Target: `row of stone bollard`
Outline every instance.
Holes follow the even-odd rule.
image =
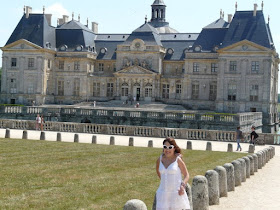
[[[264,166],[269,160],[275,156],[275,147],[270,146],[269,148],[266,148],[260,151],[255,154],[251,154],[233,161],[231,163],[227,163],[222,166],[218,166],[213,170],[208,170],[205,174],[205,176],[198,175],[193,178],[192,187],[188,184],[186,186],[186,191],[190,202],[191,210],[208,210],[210,205],[219,205],[219,197],[227,197],[229,191],[235,191],[235,187],[241,186],[242,182],[245,182],[252,175]],[[144,202],[136,199],[130,200],[124,205],[124,210],[148,210]],[[156,198],[155,196],[152,209],[155,210],[156,208]]]

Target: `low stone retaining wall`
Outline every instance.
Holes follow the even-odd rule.
[[[76,133],[103,134],[112,135],[137,136],[146,137],[160,137],[165,138],[166,136],[171,137],[178,139],[198,140],[211,141],[236,142],[235,131],[209,130],[198,129],[176,128],[147,127],[143,126],[113,125],[115,124],[100,124],[80,123],[60,122],[56,122],[46,121],[43,126],[43,130],[46,131],[71,132]],[[36,124],[35,120],[20,120],[4,119],[0,119],[0,128],[20,129],[25,130],[36,130]],[[259,134],[258,142],[262,142],[262,144],[279,145],[280,143],[280,135],[264,133]],[[245,138],[245,142],[249,142],[250,137],[250,133],[244,133]],[[228,150],[230,151],[233,149],[229,146]],[[211,148],[209,145],[209,151]],[[191,145],[188,147],[191,148]]]

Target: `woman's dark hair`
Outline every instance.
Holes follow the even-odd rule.
[[[164,138],[163,144],[164,146],[165,142],[167,142],[171,145],[173,145],[175,149],[175,153],[180,153],[181,155],[181,150],[179,146],[177,145],[175,140],[173,138],[169,137],[165,139]]]

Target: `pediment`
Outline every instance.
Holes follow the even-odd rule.
[[[250,41],[246,40],[242,40],[244,41],[241,41],[231,45],[224,48],[219,49],[218,51],[219,53],[232,52],[240,52],[238,53],[247,52],[266,52],[271,50],[267,48]]]
[[[5,50],[13,49],[20,50],[28,50],[41,49],[43,48],[35,44],[24,39],[20,39],[22,40],[19,40],[10,44],[9,44],[2,48],[0,49]]]
[[[156,74],[156,73],[150,70],[144,68],[140,66],[138,66],[134,65],[136,66],[131,66],[120,70],[115,73],[116,74]]]

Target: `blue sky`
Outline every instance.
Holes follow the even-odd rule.
[[[80,14],[82,23],[86,24],[87,17],[91,23],[93,21],[99,23],[99,33],[130,33],[144,23],[146,14],[149,20],[151,17],[151,5],[154,0],[91,0],[11,0],[7,1],[1,1],[0,30],[0,47],[4,46],[10,36],[18,23],[23,14],[23,5],[31,6],[34,13],[42,13],[44,5],[47,13],[53,14],[52,21],[52,25],[56,27],[57,18],[61,17],[65,14],[71,16],[74,11],[74,19],[78,20],[78,14]],[[180,32],[199,33],[203,27],[218,19],[220,14],[220,8],[224,11],[226,21],[227,19],[227,14],[234,14],[235,8],[235,2],[237,1],[238,5],[238,10],[253,10],[254,3],[258,3],[258,9],[261,9],[261,0],[191,0],[163,0],[167,6],[166,20],[170,23],[170,26]],[[264,0],[264,12],[266,21],[270,15],[270,25],[276,49],[280,52],[280,29],[279,25],[280,17],[280,0]],[[0,61],[0,66],[2,65],[2,61]]]

